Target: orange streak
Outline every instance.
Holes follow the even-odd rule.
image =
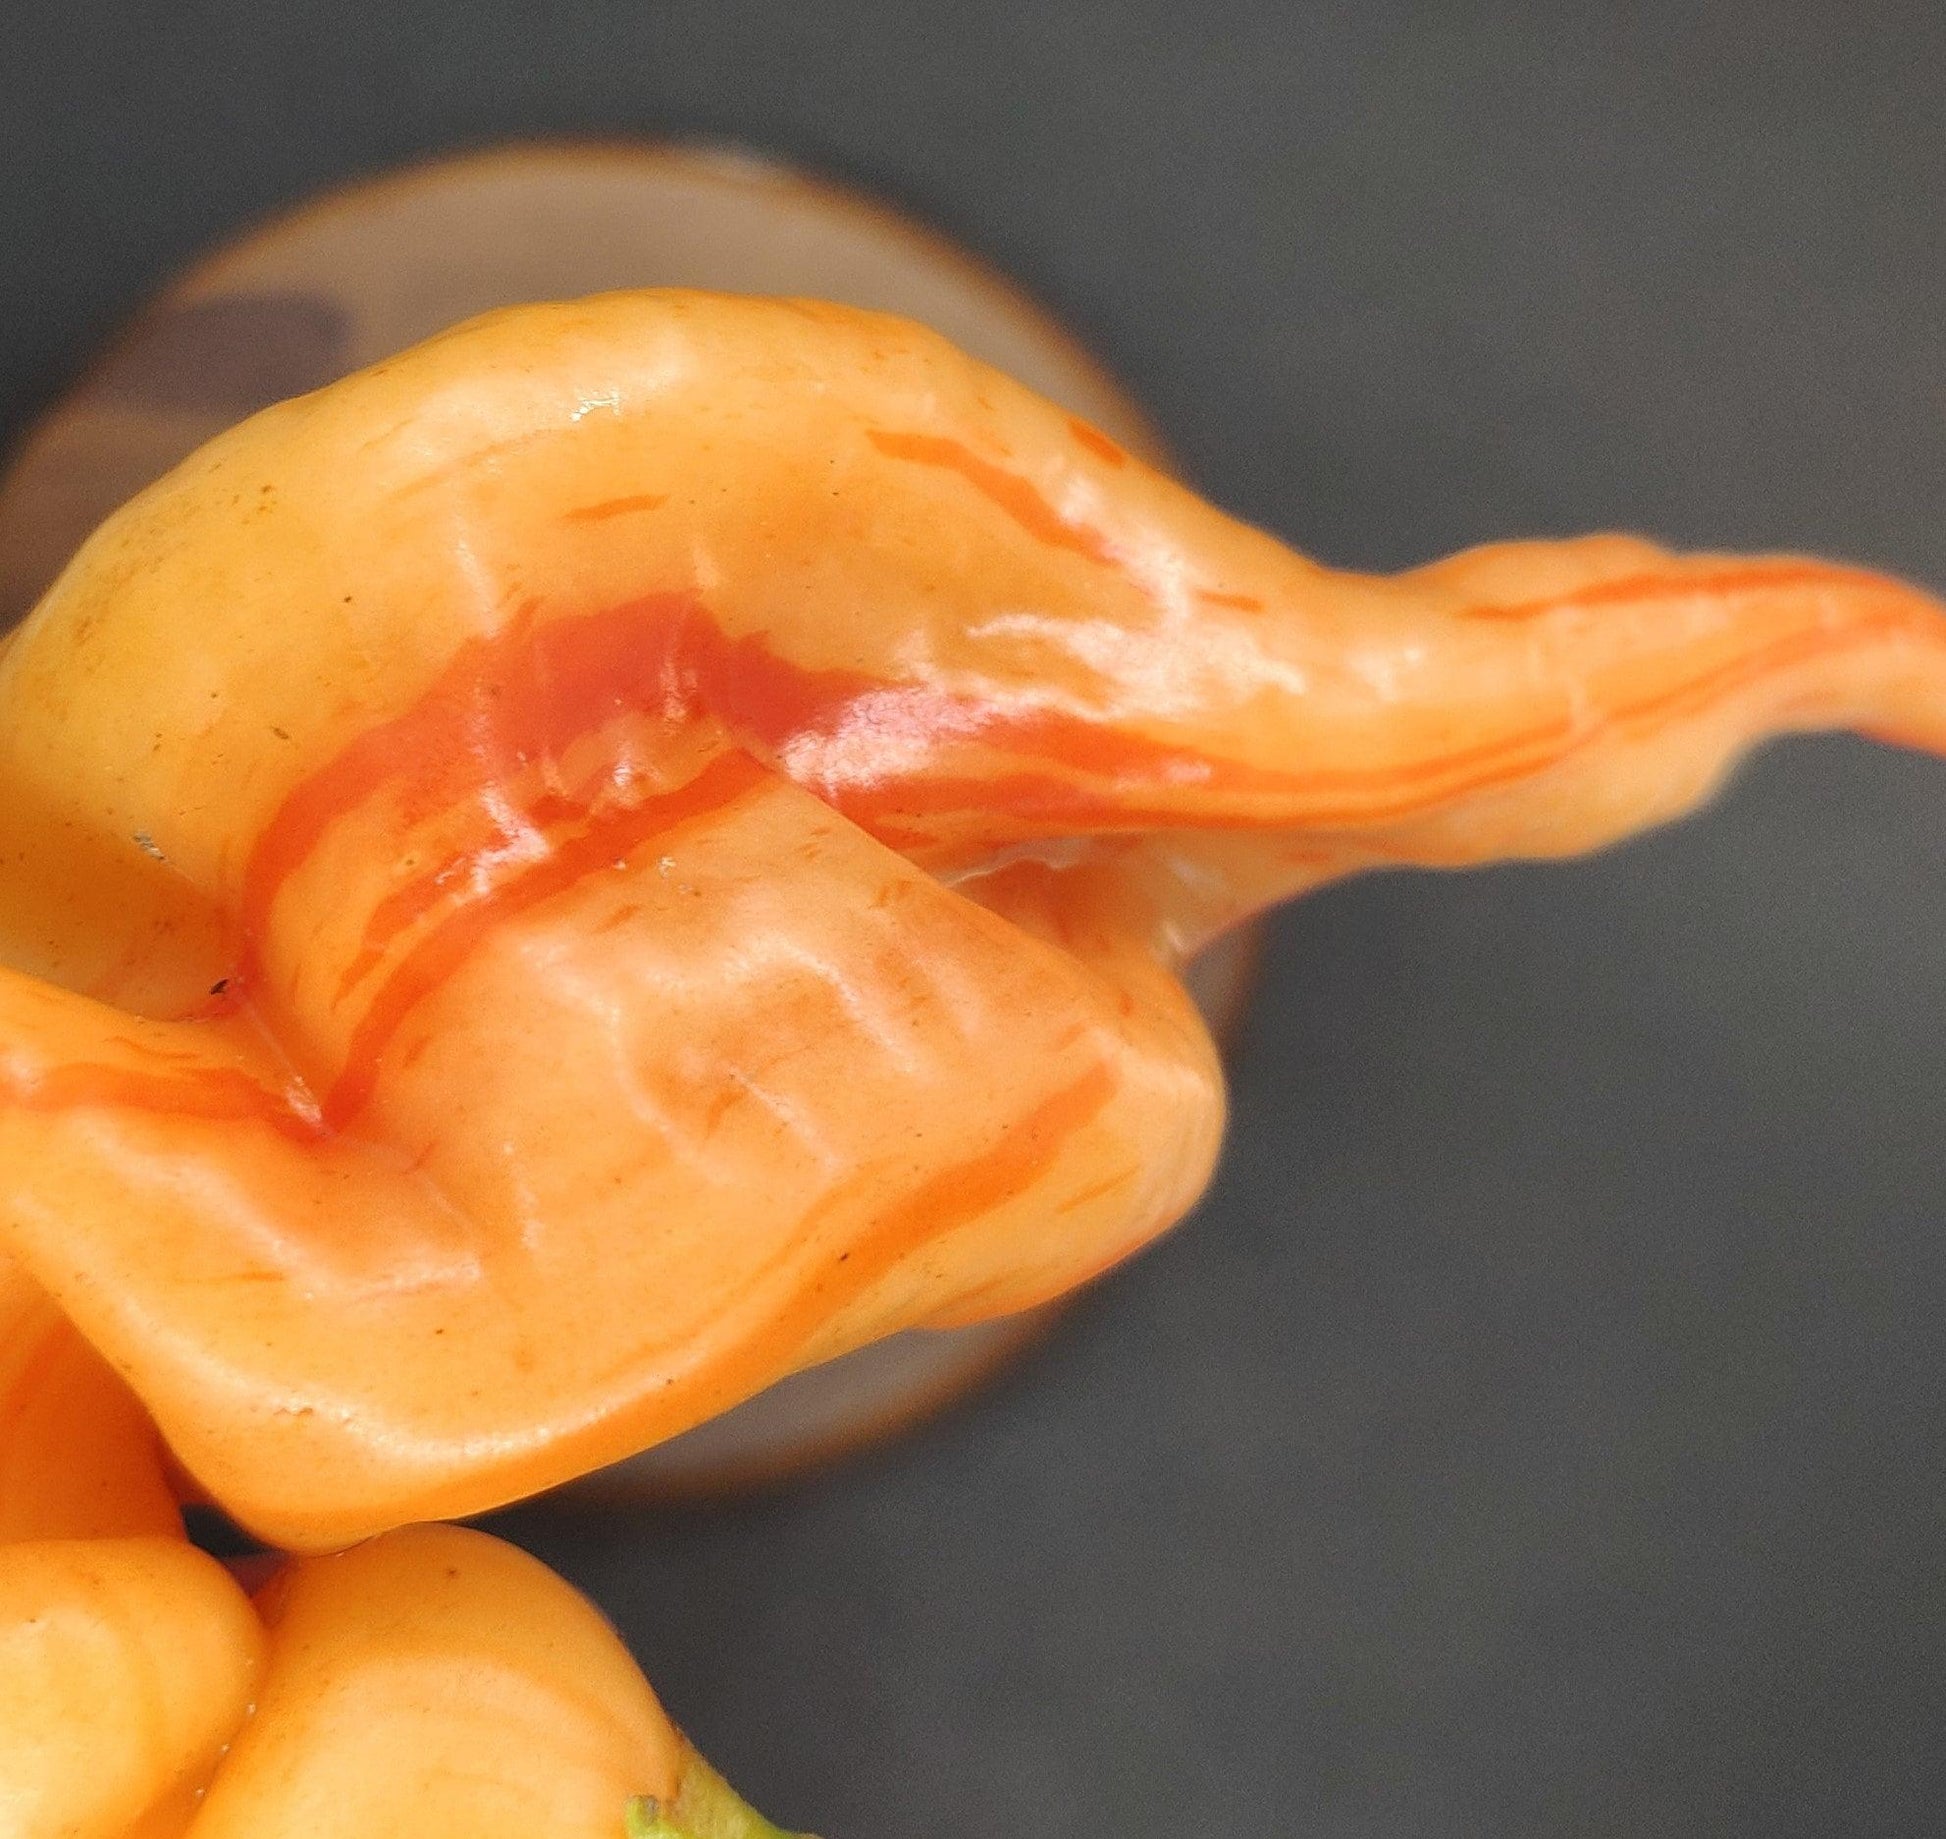
[[[777,1370],[779,1358],[807,1345],[821,1325],[901,1261],[928,1243],[1019,1197],[1050,1171],[1069,1142],[1099,1114],[1117,1090],[1118,1081],[1107,1065],[1098,1063],[1011,1126],[1000,1141],[982,1153],[931,1175],[848,1242],[842,1258],[829,1262],[796,1292],[763,1329],[704,1370],[713,1387],[738,1396],[759,1386]],[[850,1189],[841,1189],[802,1223],[800,1238],[814,1230],[820,1216],[848,1204]]]
[[[640,494],[616,498],[566,512],[562,521],[573,522],[594,522],[632,513],[649,511],[659,508],[667,502],[667,494]]]
[[[491,837],[477,848],[452,852],[378,901],[364,926],[360,948],[339,979],[334,1004],[343,1002],[376,967],[400,934],[415,924],[443,900],[453,898],[452,886],[465,870],[478,866],[481,855],[505,837],[497,825]],[[524,802],[512,795],[508,802],[518,808],[522,821],[535,829],[587,819],[610,769],[604,768],[573,794],[564,797],[547,791]]]
[[[1138,1179],[1143,1172],[1139,1167],[1129,1167],[1086,1188],[1055,1205],[1052,1210],[1057,1215],[1066,1215]]]
[[[638,903],[627,903],[609,916],[594,928],[595,935],[603,935],[620,929],[641,916],[645,909]]]
[[[901,693],[862,673],[810,670],[775,657],[758,638],[728,639],[690,596],[664,595],[535,628],[524,621],[467,648],[418,706],[361,737],[289,801],[253,856],[249,881],[254,914],[265,915],[280,877],[350,802],[403,773],[420,803],[468,793],[557,752],[583,731],[629,709],[660,709],[673,720],[706,708],[773,754],[799,735],[833,732],[865,697]],[[1061,714],[1000,716],[919,686],[907,693],[939,704],[937,727],[1066,769],[967,776],[898,776],[811,789],[888,843],[926,844],[925,817],[987,810],[1046,834],[1121,831],[1190,821],[1212,828],[1389,824],[1548,769],[1612,730],[1664,719],[1817,655],[1914,624],[1905,608],[1792,634],[1577,728],[1563,715],[1538,728],[1389,768],[1277,773],[1210,758]],[[674,794],[611,815],[487,897],[459,908],[409,952],[368,1006],[323,1112],[328,1126],[342,1125],[370,1101],[388,1047],[407,1016],[453,973],[500,919],[564,889],[649,836],[755,784],[760,768],[738,755]],[[98,1101],[205,1116],[255,1117],[300,1134],[313,1128],[284,1101],[237,1073],[186,1082],[95,1070],[45,1088],[39,1104],[88,1087]],[[435,875],[381,902],[345,987],[373,969],[385,944],[446,893]],[[1766,586],[1857,582],[1858,576],[1795,567],[1736,571],[1735,580]],[[533,799],[535,815],[579,816],[575,799]],[[1238,812],[1206,808],[1218,797],[1262,799],[1274,809]],[[1649,591],[1639,581],[1605,590],[1610,601]],[[1713,576],[1695,591],[1725,591]]]
[[[321,1109],[327,1128],[340,1129],[364,1108],[376,1086],[387,1050],[411,1013],[453,976],[490,933],[511,918],[573,887],[587,876],[614,865],[651,838],[728,805],[766,780],[766,770],[744,753],[721,754],[695,778],[678,790],[606,815],[521,874],[448,916],[406,954],[380,987],[354,1031],[343,1066]]]
[[[1567,718],[1468,748],[1377,769],[1322,769],[1285,775],[1197,756],[1208,771],[1198,788],[1218,795],[1253,794],[1280,801],[1274,812],[1213,810],[1134,799],[1114,786],[1093,787],[1045,773],[913,780],[871,788],[838,801],[846,813],[886,841],[917,848],[934,841],[922,819],[981,807],[1002,810],[1049,833],[1127,831],[1181,825],[1217,830],[1386,824],[1425,813],[1445,803],[1504,786],[1562,763],[1616,728],[1636,727],[1743,689],[1763,677],[1872,638],[1916,631],[1911,615],[1900,612],[1853,620],[1843,628],[1807,628],[1606,714],[1604,719],[1577,729]],[[1946,625],[1929,618],[1927,636],[1936,644],[1946,640]]]
[[[237,1068],[205,1068],[192,1072],[161,1074],[100,1065],[67,1064],[33,1074],[0,1068],[0,1107],[43,1113],[93,1109],[118,1110],[219,1122],[262,1122],[295,1141],[312,1142],[321,1134],[319,1120],[293,1093],[272,1091]]]
[[[1124,450],[1108,436],[1082,419],[1070,417],[1068,424],[1072,436],[1078,443],[1107,464],[1119,468],[1127,464],[1127,456]]]
[[[454,806],[491,788],[523,807],[518,784],[585,734],[622,714],[653,713],[670,722],[712,713],[773,759],[799,737],[836,735],[863,705],[896,695],[935,732],[977,737],[1113,781],[1145,779],[1176,785],[1205,785],[1219,770],[1204,756],[1070,716],[1039,712],[1005,716],[967,697],[891,683],[858,671],[812,669],[778,658],[758,636],[727,637],[692,594],[662,593],[590,614],[536,623],[530,609],[497,634],[467,642],[414,705],[355,737],[335,758],[292,791],[259,838],[246,868],[241,906],[244,964],[233,983],[250,980],[278,893],[340,819],[393,787],[408,791],[411,817]],[[343,976],[341,996],[371,971],[390,942],[439,902],[454,863],[444,861],[388,895],[368,918],[360,951]],[[864,823],[882,806],[923,801],[913,780],[889,775],[882,781],[809,787]],[[1237,766],[1219,769],[1227,782],[1274,790],[1284,778]],[[509,839],[496,821],[488,845]]]
[[[1009,714],[968,695],[882,679],[858,671],[808,668],[777,656],[760,636],[728,637],[691,601],[679,630],[661,641],[684,705],[716,716],[774,758],[805,737],[833,737],[850,729],[862,708],[877,713],[889,699],[898,699],[900,735],[921,724],[938,734],[1047,760],[1059,767],[1123,784],[1133,780],[1191,788],[1214,784],[1272,793],[1289,785],[1289,776],[1228,761],[1063,712],[1035,710]],[[856,771],[840,784],[806,777],[805,787],[869,830],[880,812],[929,808],[930,770],[872,776]],[[1101,798],[1051,775],[1035,783],[1088,802]],[[985,778],[950,781],[960,792],[997,783]],[[992,802],[976,794],[974,808]]]
[[[1637,728],[1701,707],[1772,675],[1826,653],[1842,651],[1866,637],[1913,630],[1909,615],[1890,613],[1867,619],[1859,618],[1840,630],[1809,627],[1637,701],[1610,710],[1604,720],[1567,736],[1536,760],[1517,760],[1394,803],[1380,811],[1352,806],[1306,813],[1311,822],[1393,821],[1415,815],[1448,801],[1498,787],[1566,761],[1615,728]],[[1435,757],[1397,775],[1401,778],[1426,775],[1447,763]],[[1515,737],[1500,751],[1511,755],[1519,747],[1537,745],[1537,736]],[[1496,750],[1484,748],[1473,751],[1477,757]],[[1946,635],[1944,630],[1932,634],[1936,641]]]
[[[468,642],[415,706],[354,739],[337,758],[293,792],[261,837],[246,871],[241,921],[247,960],[262,939],[278,891],[340,817],[391,786],[403,788],[414,815],[475,798],[489,788],[537,814],[592,800],[601,776],[563,803],[519,794],[519,783],[605,721],[634,712],[673,722],[714,714],[761,756],[777,761],[797,742],[846,736],[849,768],[840,782],[806,769],[800,781],[845,815],[896,847],[928,843],[925,817],[986,812],[1045,833],[1125,830],[1186,822],[1222,828],[1389,822],[1544,768],[1591,741],[1599,730],[1558,717],[1511,735],[1385,767],[1275,771],[1215,757],[1062,712],[1005,713],[973,698],[848,670],[810,668],[776,656],[759,635],[727,636],[693,595],[673,592],[537,624],[529,610],[493,636]],[[1897,607],[1784,639],[1608,716],[1622,725],[1731,688],[1759,673],[1900,628],[1939,637],[1937,612],[1915,592],[1870,574],[1788,562],[1687,577],[1635,577],[1588,590],[1587,604],[1618,604],[1664,592],[1701,595],[1808,587],[1864,591]],[[921,725],[943,738],[1047,763],[1046,769],[951,775],[905,763],[874,776],[869,745],[875,724],[904,734]],[[443,898],[450,862],[389,895],[372,914],[344,990],[371,972],[389,943]],[[1257,811],[1210,809],[1221,800],[1255,802]],[[874,436],[898,447],[923,437]]]
[[[1106,567],[1118,567],[1120,561],[1105,535],[1093,528],[1062,516],[1030,481],[985,459],[957,439],[902,432],[868,430],[868,438],[879,451],[891,457],[957,472],[1031,535],[1050,546],[1072,551]]]
[[[333,1006],[343,1003],[383,959],[389,944],[430,911],[446,893],[446,885],[452,870],[466,859],[461,855],[442,861],[438,868],[400,886],[376,904],[366,922],[360,948],[339,978]]]
[[[292,790],[257,840],[244,874],[239,919],[243,960],[238,976],[251,983],[277,896],[336,823],[392,785],[410,791],[409,817],[444,808],[519,780],[534,761],[556,757],[574,739],[621,713],[664,706],[680,693],[670,681],[670,636],[694,610],[690,598],[671,594],[593,615],[536,625],[532,603],[498,632],[465,642],[413,706],[357,735],[330,762]],[[410,921],[409,899],[392,913]]]
[[[1460,617],[1474,620],[1522,621],[1556,612],[1598,606],[1626,604],[1667,597],[1729,595],[1770,588],[1827,586],[1882,591],[1895,584],[1870,571],[1814,562],[1785,561],[1747,563],[1713,571],[1671,571],[1622,577],[1556,596],[1503,604],[1484,604],[1460,610]]]
[[[1265,610],[1265,602],[1259,597],[1246,594],[1203,589],[1196,591],[1196,597],[1207,604],[1218,607],[1251,612],[1261,612]]]

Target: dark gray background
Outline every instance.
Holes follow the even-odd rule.
[[[1085,1299],[1057,1339],[996,1391],[894,1449],[756,1503],[606,1525],[524,1514],[512,1526],[617,1615],[676,1714],[762,1806],[840,1839],[1180,1833],[1343,1839],[1584,1834],[1919,1835],[1946,1827],[1946,1664],[1941,1073],[1946,1054],[1946,769],[1839,741],[1774,749],[1709,816],[1586,866],[1363,881],[1317,898],[1278,922],[1262,1001],[1237,1054],[1231,1154],[1209,1205],[1183,1233]],[[683,0],[107,4],[10,0],[0,38],[0,429],[13,434],[170,269],[270,206],[414,154],[530,131],[701,131],[795,157],[908,204],[1017,273],[1123,372],[1211,495],[1334,561],[1389,567],[1485,537],[1625,524],[1688,543],[1819,548],[1946,584],[1945,20],[1936,5],[1420,6],[1164,0]]]

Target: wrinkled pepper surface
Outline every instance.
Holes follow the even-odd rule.
[[[291,1561],[251,1601],[225,1568],[188,1542],[165,1475],[160,1442],[134,1399],[16,1266],[0,1260],[0,1833],[11,1839],[346,1839],[463,1833],[486,1839],[623,1839],[625,1826],[646,1839],[784,1839],[733,1795],[674,1730],[618,1637],[586,1602],[535,1560],[486,1535],[448,1527],[406,1527],[343,1554]]]
[[[677,1433],[790,1371],[909,1325],[961,1323],[1040,1302],[1114,1263],[1181,1215],[1209,1174],[1224,1111],[1217,1055],[1174,975],[1185,954],[1260,906],[1358,868],[1579,852],[1693,805],[1754,736],[1844,723],[1921,747],[1946,744],[1946,622],[1924,594],[1874,573],[1793,557],[1676,556],[1634,538],[1495,545],[1385,580],[1329,570],[1230,520],[1056,409],[909,323],[827,306],[652,292],[493,315],[230,431],[107,522],[0,654],[0,1242],[134,1390],[187,1470],[249,1528],[300,1552],[508,1502]]]

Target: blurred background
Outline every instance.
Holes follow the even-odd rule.
[[[1946,1292],[1946,768],[1836,740],[1772,748],[1708,815],[1586,865],[1357,881],[1281,915],[1234,1062],[1229,1159],[1205,1208],[1161,1247],[1101,1285],[997,1385],[897,1444],[743,1502],[606,1516],[529,1508],[502,1521],[617,1618],[676,1716],[760,1807],[839,1839],[1164,1832],[1400,1839],[1577,1834],[1917,1835],[1946,1828],[1946,1404],[1939,1323]],[[868,189],[936,225],[1024,282],[1126,381],[1203,491],[1333,563],[1394,568],[1479,539],[1623,525],[1687,545],[1819,549],[1946,586],[1945,14],[1932,5],[1591,6],[1123,0],[605,0],[302,0],[10,1],[0,56],[0,437],[18,438],[140,302],[192,256],[319,188],[427,154],[540,134],[691,136],[744,145]]]

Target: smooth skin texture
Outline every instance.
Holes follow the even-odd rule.
[[[192,1839],[376,1839],[389,1835],[469,1834],[482,1839],[619,1839],[630,1798],[645,1794],[674,1800],[683,1770],[683,1746],[617,1635],[586,1602],[536,1560],[486,1535],[449,1527],[407,1528],[346,1553],[292,1563],[261,1599],[273,1644],[255,1715],[236,1741],[191,1828]]]
[[[158,1437],[135,1400],[16,1265],[0,1256],[0,1834],[6,1839],[171,1839],[183,1830],[224,1746],[246,1716],[264,1659],[264,1632],[241,1589],[220,1565],[187,1542],[163,1472]]]
[[[158,1433],[136,1398],[16,1263],[0,1254],[0,1547],[31,1540],[140,1536],[181,1537],[182,1525],[176,1500],[165,1479]]]
[[[261,1657],[262,1631],[243,1593],[219,1564],[177,1536],[31,1542],[0,1548],[0,1832],[13,1839],[121,1839],[132,1830],[153,1839],[181,1830],[197,1793],[246,1713]]]
[[[1676,557],[1631,537],[1494,546],[1386,580],[1326,570],[1230,520],[1037,398],[906,322],[805,303],[641,293],[494,315],[224,435],[106,524],[0,656],[0,1081],[0,1239],[131,1381],[195,1475],[249,1526],[300,1550],[510,1501],[674,1434],[794,1369],[902,1327],[966,1321],[1043,1301],[1125,1255],[1180,1216],[1208,1177],[1223,1122],[1218,1060],[1173,974],[1183,954],[1252,910],[1359,867],[1573,853],[1687,809],[1757,735],[1846,724],[1922,747],[1946,744],[1946,627],[1929,598],[1876,574],[1795,558]]]
[[[444,1527],[409,1528],[344,1555],[286,1565],[253,1606],[227,1569],[188,1543],[164,1474],[160,1441],[134,1399],[13,1263],[0,1259],[0,1839],[272,1839],[275,1834],[415,1839],[438,1833],[622,1837],[633,1806],[646,1807],[678,1839],[774,1839],[775,1835],[679,1737],[614,1631],[585,1600],[535,1560],[485,1535]]]
[[[189,1829],[189,1839],[417,1839],[450,1834],[476,1839],[618,1839],[650,1809],[669,1839],[790,1839],[750,1810],[678,1734],[613,1629],[584,1598],[532,1557],[482,1533],[443,1525],[401,1529],[343,1554],[293,1561],[259,1594],[271,1651],[254,1712],[236,1737]]]

